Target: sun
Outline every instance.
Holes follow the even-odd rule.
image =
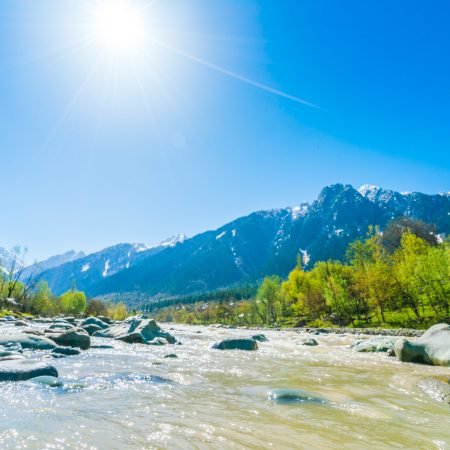
[[[131,0],[105,0],[96,5],[92,23],[94,40],[98,46],[112,55],[133,55],[142,48],[147,36],[147,31],[143,11]]]

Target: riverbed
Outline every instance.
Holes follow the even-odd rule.
[[[0,383],[0,449],[226,449],[231,448],[272,449],[450,449],[450,405],[434,400],[420,388],[421,383],[433,377],[450,379],[450,368],[402,363],[384,353],[358,353],[349,348],[356,336],[331,334],[313,335],[320,345],[312,347],[301,345],[304,338],[312,336],[296,331],[263,331],[270,341],[260,343],[257,352],[211,350],[212,343],[228,337],[248,337],[255,333],[250,330],[174,325],[164,325],[183,345],[150,346],[126,343],[106,338],[92,338],[92,345],[112,344],[113,348],[92,348],[78,355],[54,360],[48,352],[23,352],[25,356],[50,362],[57,368],[64,387],[49,388],[29,381]],[[269,394],[277,389],[299,389],[326,401],[276,402]],[[1,324],[0,334],[20,331],[12,325]]]

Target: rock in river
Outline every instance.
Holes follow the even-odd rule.
[[[255,339],[247,338],[234,338],[236,339],[230,338],[232,339],[226,339],[215,344],[214,344],[212,348],[222,350],[244,350],[249,351],[258,350],[258,345]]]
[[[96,317],[87,317],[81,324],[81,325],[83,328],[87,325],[95,325],[99,327],[101,329],[105,329],[109,327],[109,324],[104,322],[104,321]]]
[[[48,337],[60,346],[65,346],[79,348],[86,350],[90,348],[90,339],[89,335],[85,330],[77,328],[78,329],[74,329],[61,332],[51,332],[47,334],[47,338]]]
[[[357,352],[388,352],[394,347],[395,343],[394,339],[382,336],[383,337],[375,337],[368,339],[355,341],[351,346],[352,349]]]
[[[394,350],[398,359],[404,362],[412,362],[426,364],[445,366],[450,366],[450,325],[443,323],[435,325],[430,328],[419,338],[415,342],[404,339],[398,340],[395,344]]]
[[[104,330],[95,332],[93,336],[118,339],[130,343],[149,343],[158,338],[164,338],[168,343],[172,344],[176,343],[176,339],[170,334],[161,329],[154,319],[149,319],[144,316],[135,316],[119,324],[115,324]]]
[[[326,399],[320,396],[311,394],[305,391],[298,389],[274,389],[268,393],[268,399],[280,403],[325,403],[328,401]]]
[[[47,364],[28,360],[21,360],[17,361],[7,361],[0,363],[0,381],[24,381],[35,377],[46,376],[58,377],[58,373],[55,367]]]
[[[7,347],[12,348],[12,344],[13,345],[19,344],[23,349],[42,350],[50,350],[56,347],[56,344],[51,340],[43,336],[39,336],[28,334],[22,334],[20,335],[6,335],[0,336],[0,345]]]
[[[268,340],[268,338],[263,334],[258,334],[253,336],[252,335],[252,340],[253,339],[259,342],[267,342]]]
[[[70,347],[56,347],[56,348],[52,350],[52,354],[56,354],[60,355],[71,356],[79,355],[81,353],[78,349]]]
[[[95,332],[100,331],[103,329],[97,325],[93,324],[85,324],[87,325],[82,325],[82,327],[90,336],[94,334]]]
[[[312,338],[308,338],[301,341],[301,345],[308,346],[315,346],[319,345],[316,339]]]

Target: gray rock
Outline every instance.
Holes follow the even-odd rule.
[[[419,338],[414,342],[405,339],[401,339],[396,342],[394,347],[395,353],[400,361],[445,366],[450,366],[450,325],[442,323],[431,327]]]
[[[37,384],[48,387],[63,387],[63,382],[56,377],[54,376],[50,376],[46,375],[48,376],[40,376],[30,379],[31,384],[32,383]]]
[[[100,337],[112,338],[131,343],[148,343],[157,338],[162,338],[166,339],[168,343],[176,343],[176,339],[168,333],[163,331],[156,322],[155,320],[146,318],[143,316],[138,316],[136,317],[127,319],[127,320],[121,323],[112,325],[108,328],[102,331],[95,332],[93,336]]]
[[[103,330],[102,329],[102,328],[97,325],[93,324],[85,324],[87,325],[82,325],[81,328],[83,328],[91,337],[95,332]]]
[[[81,327],[83,327],[83,328],[87,325],[95,325],[99,327],[101,329],[105,329],[109,327],[109,324],[96,317],[89,317],[87,318],[81,322]]]
[[[352,349],[357,352],[389,352],[393,348],[395,344],[395,340],[391,338],[387,337],[374,337],[369,339],[363,340],[358,340],[354,342],[351,346]]]
[[[35,377],[46,376],[58,377],[57,369],[53,366],[46,364],[29,360],[23,360],[19,361],[5,361],[0,364],[0,381],[24,381]]]
[[[104,316],[97,316],[98,319],[107,324],[110,325],[114,322],[111,318]]]
[[[52,354],[56,354],[68,356],[73,356],[78,355],[81,353],[78,349],[70,347],[56,347],[56,348],[52,350]]]
[[[35,318],[34,317],[33,322],[37,323],[46,324],[53,323],[53,320],[50,318],[44,318],[38,317],[40,318]]]
[[[268,393],[268,399],[274,401],[278,403],[321,403],[319,404],[327,403],[326,399],[320,396],[313,394],[307,392],[299,389],[274,389]]]
[[[48,330],[67,330],[76,328],[74,326],[74,325],[67,323],[57,323],[50,325],[48,328]]]
[[[234,339],[233,338],[229,339],[226,339],[213,345],[212,348],[222,350],[244,350],[249,351],[258,350],[258,346],[257,342],[253,339],[247,338],[238,338]]]
[[[308,346],[315,346],[319,345],[317,341],[313,338],[308,338],[301,341],[301,345]]]
[[[177,358],[179,357],[175,354],[168,354],[163,357],[165,358]]]
[[[252,340],[253,339],[258,342],[267,342],[269,339],[263,334],[259,334],[252,336]]]
[[[14,323],[15,326],[25,327],[29,325],[29,323],[25,321],[21,320],[19,320]]]
[[[7,347],[10,349],[16,349],[19,344],[22,349],[43,350],[50,350],[56,347],[55,343],[51,340],[43,336],[38,336],[30,334],[22,334],[20,335],[8,335],[0,336],[0,345]]]
[[[79,348],[86,350],[90,348],[90,337],[88,333],[82,329],[78,328],[60,332],[62,333],[54,332],[48,333],[47,337],[54,341],[54,342],[60,346],[65,346]]]

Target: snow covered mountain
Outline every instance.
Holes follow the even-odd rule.
[[[312,204],[303,203],[296,207],[261,211],[237,219],[213,231],[204,232],[189,239],[182,235],[168,240],[156,246],[146,246],[142,244],[121,244],[47,271],[43,275],[55,292],[60,293],[70,288],[73,278],[79,287],[92,296],[136,292],[143,293],[149,297],[165,295],[180,295],[204,292],[239,284],[254,283],[269,274],[287,275],[296,263],[298,254],[306,267],[311,267],[317,260],[342,259],[350,242],[366,235],[370,225],[377,225],[383,228],[392,218],[404,215],[435,224],[439,234],[450,234],[450,194],[427,195],[420,193],[400,193],[365,184],[357,190],[349,185],[336,184],[324,188]]]
[[[72,250],[59,255],[52,256],[45,260],[37,262],[26,267],[24,269],[20,278],[25,281],[31,278],[38,277],[39,275],[47,270],[57,267],[70,262],[75,261],[86,256],[84,252],[79,252]]]
[[[92,286],[100,283],[102,279],[109,277],[121,271],[125,271],[151,255],[155,255],[165,249],[174,247],[186,239],[186,235],[180,235],[172,237],[156,245],[148,245],[140,243],[130,244],[126,243],[113,246],[92,254],[82,256],[44,271],[41,277],[47,281],[54,292],[59,294],[68,290],[74,281],[79,289],[89,291]]]

